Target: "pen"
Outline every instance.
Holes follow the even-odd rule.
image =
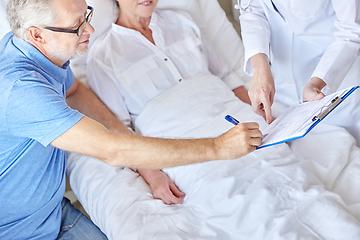
[[[224,117],[226,118],[225,119],[231,123],[235,125],[238,125],[240,122],[238,120],[233,117],[229,115],[228,115]]]

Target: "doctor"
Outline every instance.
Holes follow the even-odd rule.
[[[257,114],[261,115],[269,122],[285,108],[306,101],[311,101],[323,98],[326,94],[355,85],[360,85],[360,59],[359,55],[360,43],[360,0],[338,0],[243,0],[239,6],[241,15],[240,20],[245,51],[245,71],[253,77],[249,92],[253,109]],[[338,107],[333,114],[326,118],[327,123],[345,127],[360,143],[360,117],[360,110],[357,105],[360,100],[360,91],[358,90],[347,101],[345,106]]]

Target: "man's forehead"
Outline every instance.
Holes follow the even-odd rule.
[[[84,16],[87,10],[87,5],[85,1],[86,0],[53,0],[55,11],[57,13],[59,17],[59,21],[65,23],[74,23]]]

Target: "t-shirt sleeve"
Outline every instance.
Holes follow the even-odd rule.
[[[82,114],[77,111],[72,109],[66,104],[65,93],[64,93],[67,87],[60,87],[61,92],[45,81],[41,81],[41,79],[22,79],[15,82],[11,90],[6,107],[6,118],[8,130],[16,136],[30,138],[36,140],[46,147],[50,143],[77,123],[83,116]]]

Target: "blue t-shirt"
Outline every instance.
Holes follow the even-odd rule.
[[[84,116],[66,105],[66,90],[70,88],[75,80],[68,62],[61,68],[52,63],[32,45],[24,41],[15,38],[10,32],[0,42],[0,176],[0,239],[55,239],[59,231],[61,219],[61,203],[65,188],[65,173],[66,161],[65,152],[50,145],[52,141],[69,129]]]

